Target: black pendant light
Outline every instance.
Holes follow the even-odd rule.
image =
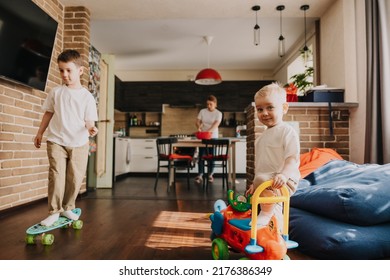
[[[303,5],[299,8],[303,11],[304,11],[304,29],[305,41],[304,46],[302,50],[303,57],[304,59],[304,63],[306,67],[308,59],[309,54],[309,50],[307,46],[307,35],[306,18],[306,11],[310,8],[309,5]]]
[[[280,5],[275,8],[279,11],[280,11],[280,35],[278,39],[278,53],[279,57],[283,57],[285,54],[285,39],[283,35],[282,34],[282,12],[285,8],[285,6],[284,5]]]
[[[252,10],[255,11],[256,15],[256,23],[254,27],[254,43],[256,46],[260,44],[260,26],[258,25],[257,18],[257,13],[260,9],[260,6],[258,5],[256,5],[252,7]]]

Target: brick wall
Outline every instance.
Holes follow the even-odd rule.
[[[32,0],[37,4],[48,14],[59,23],[45,91],[41,91],[0,79],[0,211],[46,197],[47,192],[48,163],[45,142],[40,149],[36,149],[33,144],[33,139],[39,126],[43,114],[41,106],[48,92],[55,86],[61,84],[56,58],[64,48],[76,48],[81,52],[85,59],[86,70],[82,80],[83,85],[87,87],[89,78],[88,73],[89,31],[89,13],[84,7],[66,8],[57,0]],[[86,192],[85,182],[82,188],[82,192]],[[72,39],[68,38],[72,34]]]
[[[291,105],[287,115],[283,116],[285,121],[295,121],[299,122],[301,153],[309,152],[313,147],[326,148],[330,148],[336,150],[345,160],[349,160],[350,156],[349,143],[350,138],[349,133],[349,108],[338,105],[333,111],[335,111],[332,122],[333,132],[332,136],[329,125],[329,111],[327,107],[313,104],[308,104],[305,108],[305,104],[301,103],[297,106]],[[247,114],[247,184],[251,184],[254,177],[254,169],[255,149],[254,142],[261,132],[263,128],[257,118],[255,107],[252,104],[246,108]]]
[[[74,49],[78,51],[82,56],[85,70],[81,79],[83,86],[87,87],[89,82],[89,65],[90,39],[90,12],[84,7],[65,7],[64,26],[64,49]]]

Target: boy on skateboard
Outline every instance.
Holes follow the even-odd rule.
[[[98,120],[95,100],[90,92],[81,85],[80,77],[83,73],[82,59],[79,53],[74,50],[66,50],[57,57],[58,67],[63,81],[63,85],[53,88],[48,94],[42,106],[44,113],[39,129],[34,140],[34,144],[36,148],[40,148],[44,132],[48,127],[47,142],[47,149],[49,165],[48,202],[49,216],[41,221],[41,225],[48,226],[53,225],[58,219],[60,215],[73,220],[78,220],[79,216],[72,212],[75,207],[75,202],[85,175],[87,166],[89,145],[89,136],[95,136],[99,130],[95,127],[95,121]]]

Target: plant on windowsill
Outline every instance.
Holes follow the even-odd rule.
[[[312,67],[307,67],[305,71],[302,73],[296,74],[290,77],[290,81],[295,85],[298,90],[297,96],[303,96],[305,95],[307,90],[313,86],[312,77],[313,79],[314,68]]]

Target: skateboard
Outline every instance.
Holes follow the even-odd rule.
[[[46,232],[59,228],[69,227],[71,224],[74,229],[81,229],[84,223],[80,220],[75,221],[65,217],[60,216],[58,220],[51,226],[43,226],[39,223],[36,224],[30,227],[26,230],[26,236],[25,240],[27,244],[36,244],[38,239],[40,239],[43,245],[52,245],[54,241],[54,235]],[[76,208],[71,211],[79,216],[81,215],[81,208]]]

